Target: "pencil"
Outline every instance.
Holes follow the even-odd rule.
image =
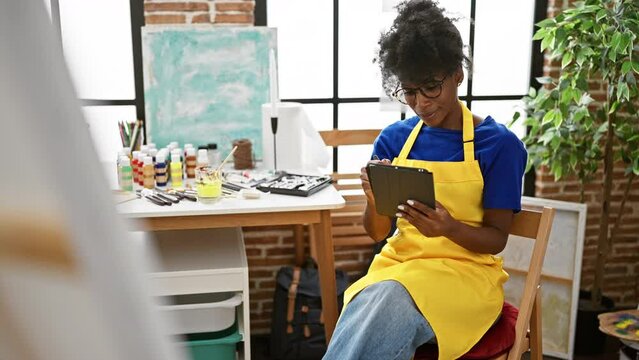
[[[128,146],[127,145],[123,128],[123,126],[122,122],[118,122],[118,127],[121,140],[123,148],[124,147]]]
[[[138,121],[136,121],[133,131],[131,139],[129,146],[130,146],[132,150],[137,149],[137,145],[139,134],[140,125],[139,127],[140,122]]]

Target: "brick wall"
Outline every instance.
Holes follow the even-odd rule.
[[[617,306],[624,307],[636,307],[639,300],[639,179],[635,179],[627,199],[620,229],[611,249],[607,262],[605,274],[603,292],[614,300]],[[588,289],[593,285],[598,231],[599,215],[602,204],[601,190],[603,186],[603,173],[601,168],[592,183],[586,185],[584,200],[588,208],[581,280],[582,288]],[[568,178],[555,182],[553,177],[546,168],[537,170],[536,189],[536,196],[543,198],[579,202],[580,183],[574,178]],[[611,206],[611,226],[615,222],[626,185],[627,178],[624,174],[624,167],[622,163],[618,163],[615,167]],[[548,16],[552,17],[558,14],[563,8],[567,7],[568,0],[549,0]],[[605,89],[600,81],[591,81],[590,86],[594,100],[600,101],[605,99]],[[560,70],[560,63],[551,62],[546,56],[544,67],[544,75],[558,77]]]
[[[239,25],[252,26],[254,22],[254,9],[255,5],[254,1],[190,1],[168,0],[145,0],[144,6],[145,14],[145,22],[147,25],[162,24],[200,24],[211,23],[221,25]]]

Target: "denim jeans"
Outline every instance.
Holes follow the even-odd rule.
[[[418,310],[411,297],[403,285],[396,281],[390,280],[376,283],[362,290],[346,307],[341,315],[323,360],[330,360],[369,359],[374,360],[411,359],[417,347],[424,343],[435,341],[435,336],[429,324],[424,317]]]

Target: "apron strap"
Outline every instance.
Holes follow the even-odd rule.
[[[464,160],[466,162],[471,162],[475,161],[474,146],[474,129],[473,116],[469,109],[460,101],[461,106],[463,115],[463,138]]]
[[[400,160],[406,160],[411,149],[418,135],[423,124],[423,121],[420,119],[411,132],[409,136],[404,144],[400,153],[397,159]]]
[[[474,129],[473,116],[469,109],[460,101],[463,117],[463,139],[464,161],[469,162],[475,161],[474,146]],[[420,119],[409,135],[401,150],[397,160],[406,160],[411,149],[423,125],[423,121]]]

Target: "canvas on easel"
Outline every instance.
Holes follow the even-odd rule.
[[[172,141],[197,144],[217,143],[220,151],[225,154],[230,152],[232,140],[246,138],[251,140],[255,158],[262,158],[262,118],[261,105],[269,101],[269,51],[276,48],[276,29],[263,27],[217,27],[202,25],[171,25],[163,26],[155,25],[142,28],[146,124],[147,138],[161,147]]]

